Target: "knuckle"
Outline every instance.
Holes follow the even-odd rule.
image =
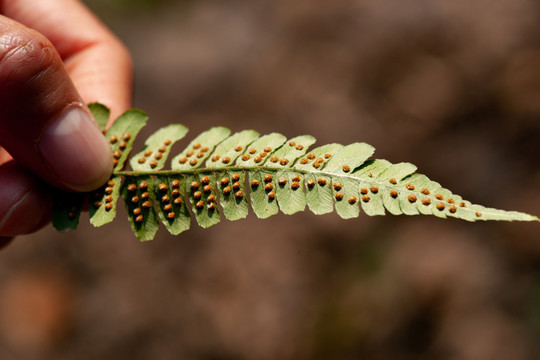
[[[35,77],[53,66],[57,54],[55,49],[51,42],[42,35],[30,29],[14,29],[0,35],[0,79],[4,85],[7,84],[20,83]]]

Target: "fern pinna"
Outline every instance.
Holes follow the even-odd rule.
[[[192,213],[200,226],[205,228],[220,222],[222,212],[227,220],[245,219],[249,210],[248,200],[255,214],[262,219],[278,213],[292,214],[304,210],[306,206],[315,214],[323,214],[335,211],[343,218],[358,217],[361,209],[368,215],[384,215],[386,211],[395,215],[434,215],[442,218],[453,217],[471,221],[481,220],[540,221],[537,217],[518,212],[500,210],[472,204],[423,175],[415,173],[417,167],[409,163],[393,164],[385,160],[369,160],[374,151],[373,147],[362,142],[349,145],[331,144],[309,149],[316,142],[312,136],[306,135],[288,139],[277,133],[261,136],[255,130],[245,130],[232,135],[226,127],[214,127],[200,134],[179,154],[172,158],[170,170],[164,170],[172,145],[184,137],[188,130],[184,125],[174,124],[160,129],[147,139],[143,149],[129,160],[132,171],[123,171],[135,138],[147,121],[147,115],[140,110],[129,110],[117,119],[105,134],[111,145],[114,162],[114,170],[111,179],[99,189],[87,194],[57,192],[53,211],[53,225],[60,231],[76,228],[84,205],[88,200],[90,222],[97,227],[113,221],[119,197],[123,198],[132,228],[138,239],[142,241],[153,239],[161,222],[174,236],[190,228]],[[109,119],[109,110],[101,104],[91,104],[90,107],[100,127],[104,129]]]

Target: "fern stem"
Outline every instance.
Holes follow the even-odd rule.
[[[259,171],[264,170],[274,172],[281,170],[295,171],[296,173],[305,174],[331,176],[354,179],[357,180],[358,178],[352,175],[340,173],[341,174],[320,170],[306,170],[291,168],[280,168],[260,166],[234,166],[236,167],[212,168],[199,168],[187,170],[167,170],[151,171],[153,170],[145,171],[113,171],[113,176],[125,176],[136,177],[143,176],[160,176],[183,175],[188,175],[212,172],[235,171]],[[383,185],[391,189],[398,188],[384,183],[383,183],[374,179],[364,179],[365,182],[376,185]]]
[[[121,176],[129,176],[133,177],[142,176],[158,176],[162,175],[166,176],[171,175],[187,175],[211,172],[230,171],[254,171],[259,170],[278,171],[283,169],[278,168],[273,168],[261,166],[238,166],[234,167],[214,168],[201,168],[186,170],[170,170],[148,171],[114,171],[112,175]],[[303,174],[312,174],[335,175],[338,175],[327,172],[321,171],[310,171],[288,168],[283,168],[286,170],[294,171]],[[339,176],[343,176],[341,173]]]

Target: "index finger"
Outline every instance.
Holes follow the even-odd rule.
[[[127,49],[109,29],[92,14],[81,2],[74,0],[18,0],[16,1],[0,1],[0,12],[38,31],[50,40],[62,58],[69,74],[78,92],[86,103],[95,102],[100,102],[111,108],[111,118],[115,118],[131,106],[132,88],[132,65],[131,58]]]

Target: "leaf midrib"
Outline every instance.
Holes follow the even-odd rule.
[[[376,185],[383,188],[399,191],[406,194],[417,195],[422,193],[419,191],[410,190],[406,188],[380,181],[370,177],[359,177],[348,174],[338,173],[321,170],[310,170],[298,169],[291,167],[277,167],[255,166],[230,166],[218,168],[212,167],[199,168],[187,170],[175,170],[143,171],[115,171],[112,175],[121,176],[128,176],[132,177],[145,176],[161,176],[184,175],[197,174],[210,172],[233,171],[257,171],[264,170],[274,172],[282,170],[288,171],[292,171],[303,174],[320,175],[335,177],[347,178],[355,180],[361,180],[371,185]],[[487,207],[481,211],[486,215],[498,216],[498,214],[487,211]],[[477,211],[468,207],[463,207],[459,210],[473,213]],[[434,196],[423,194],[432,201],[436,199]]]

